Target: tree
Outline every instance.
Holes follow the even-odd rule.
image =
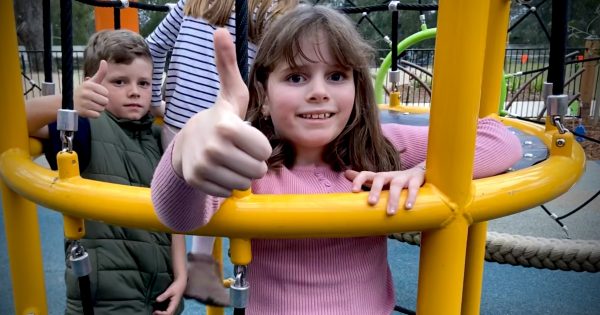
[[[24,46],[27,51],[39,51],[43,50],[43,31],[41,18],[42,14],[42,0],[14,0],[14,6],[18,44]],[[34,72],[43,68],[43,61],[42,54],[28,54],[29,58],[28,64]]]

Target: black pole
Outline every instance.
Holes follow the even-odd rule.
[[[243,0],[236,0],[235,5],[236,27],[236,50],[237,62],[240,73],[245,83],[248,84],[248,12],[247,1]]]
[[[392,29],[391,34],[392,38],[391,39],[392,43],[391,54],[391,70],[393,71],[397,71],[398,66],[397,65],[398,56],[397,56],[398,34],[398,10],[394,10],[393,12],[392,10]]]
[[[44,63],[44,81],[49,83],[53,82],[52,73],[52,39],[51,37],[52,33],[50,0],[43,0],[43,35],[44,55],[43,59]]]
[[[570,1],[568,0],[552,0],[552,15],[551,36],[549,61],[548,82],[553,84],[552,94],[557,95],[563,94],[564,88],[565,62],[566,47],[567,23],[568,10]]]
[[[91,292],[91,286],[90,282],[89,275],[84,275],[86,276],[79,277],[78,280],[80,292],[81,302],[82,300],[83,315],[93,315],[94,313]]]
[[[121,28],[121,21],[120,8],[116,7],[115,7],[113,12],[114,20],[114,29],[117,30]]]
[[[60,0],[61,16],[61,43],[62,65],[62,87],[63,85],[62,94],[62,109],[73,110],[73,52],[72,29],[72,0]]]

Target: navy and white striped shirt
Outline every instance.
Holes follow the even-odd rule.
[[[168,52],[173,50],[166,74],[166,86],[164,98],[166,103],[166,110],[164,120],[166,124],[180,129],[196,113],[210,107],[215,103],[219,89],[219,79],[215,62],[215,53],[213,43],[213,36],[216,28],[203,19],[199,19],[184,15],[183,10],[186,0],[179,0],[175,6],[146,40],[149,46],[153,61],[152,102],[153,106],[159,106],[162,99],[161,90],[164,69]],[[233,11],[226,26],[235,41],[235,15]],[[253,61],[256,53],[256,46],[248,41],[248,53],[249,65]]]

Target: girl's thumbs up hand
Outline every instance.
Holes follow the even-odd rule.
[[[210,195],[222,197],[230,196],[232,190],[243,190],[249,188],[253,179],[261,178],[267,171],[266,161],[271,154],[272,149],[266,137],[258,130],[245,123],[242,119],[245,115],[247,109],[249,96],[248,91],[239,72],[236,62],[235,48],[230,35],[225,29],[218,29],[214,35],[214,43],[216,54],[216,62],[221,85],[219,95],[214,106],[195,115],[186,124],[175,139],[173,148],[172,163],[175,171],[190,185],[198,188]]]

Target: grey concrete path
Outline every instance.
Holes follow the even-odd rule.
[[[531,236],[564,239],[566,235],[562,228],[538,206],[529,210],[491,221],[488,226],[489,231]],[[560,217],[570,212],[586,201],[600,190],[600,161],[588,161],[586,165],[586,171],[580,180],[565,194],[545,204],[546,208]],[[570,239],[600,240],[600,195],[577,212],[561,221],[567,226]]]

